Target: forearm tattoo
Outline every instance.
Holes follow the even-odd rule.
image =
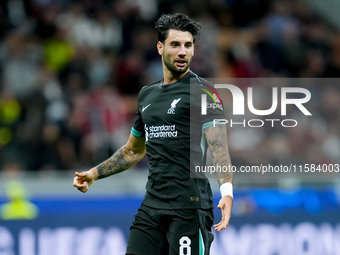
[[[215,165],[231,167],[231,162],[228,148],[227,135],[226,130],[224,126],[220,127],[215,126],[217,127],[211,127],[206,130],[206,134],[209,147],[211,151],[213,160],[213,164]],[[233,174],[230,170],[225,172],[216,172],[219,185],[221,185],[226,182],[233,182]]]
[[[97,166],[98,175],[98,179],[101,179],[109,176],[123,171],[127,169],[133,165],[133,162],[129,156],[127,160],[124,156],[124,148],[121,148],[108,159]]]

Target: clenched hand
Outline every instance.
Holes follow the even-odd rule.
[[[83,172],[80,173],[76,172],[75,173],[76,176],[74,177],[73,186],[77,188],[80,191],[84,193],[87,192],[90,186],[95,180],[95,176],[91,170]]]

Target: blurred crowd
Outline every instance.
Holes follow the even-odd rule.
[[[141,87],[159,80],[162,76],[161,60],[156,50],[157,36],[154,30],[154,22],[162,13],[183,12],[202,23],[202,33],[195,49],[195,56],[192,63],[192,70],[204,77],[234,77],[238,78],[261,77],[285,77],[314,78],[337,77],[340,73],[340,35],[339,30],[317,15],[301,0],[187,0],[183,1],[158,0],[2,0],[0,6],[0,171],[71,171],[88,168],[107,158],[126,141],[130,131],[137,104],[137,96]],[[231,129],[230,150],[237,164],[256,164],[256,158],[268,162],[279,162],[287,158],[298,157],[298,162],[337,162],[340,157],[340,89],[335,85],[311,87],[313,115],[312,122],[295,129],[276,129],[257,131],[245,129],[239,134]],[[138,165],[145,170],[145,160]]]

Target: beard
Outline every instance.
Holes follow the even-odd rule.
[[[177,67],[175,64],[175,62],[172,62],[170,57],[164,56],[163,58],[163,62],[167,69],[174,75],[179,75],[185,73],[188,69],[191,63],[191,60],[193,59],[187,60],[189,59],[184,59],[187,61],[185,66],[183,67]]]

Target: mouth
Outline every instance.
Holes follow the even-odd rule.
[[[185,67],[187,63],[187,60],[185,59],[179,59],[175,60],[175,62],[176,66],[181,67]]]

